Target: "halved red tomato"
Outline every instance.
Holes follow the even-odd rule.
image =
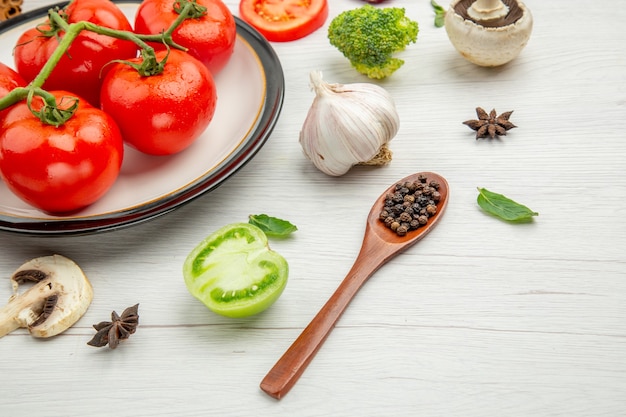
[[[328,0],[242,0],[239,7],[240,17],[260,32],[267,40],[277,42],[286,42],[302,38],[312,33],[324,24],[329,14]]]

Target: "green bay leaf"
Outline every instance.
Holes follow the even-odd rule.
[[[483,188],[478,187],[479,194],[477,200],[478,205],[485,211],[502,219],[509,221],[516,221],[529,220],[534,216],[538,216],[538,213],[523,205],[512,200],[501,194],[495,193]]]
[[[441,6],[434,0],[431,0],[431,5],[435,14],[435,18],[434,22],[435,26],[439,28],[445,26],[445,18],[446,10]]]
[[[273,237],[284,237],[296,231],[297,227],[288,221],[274,217],[269,216],[265,214],[260,214],[258,215],[249,215],[249,223],[258,227],[268,236]]]

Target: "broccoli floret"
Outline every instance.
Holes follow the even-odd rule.
[[[418,23],[407,17],[404,8],[391,7],[381,8],[367,4],[361,7],[343,12],[335,17],[331,22],[328,29],[328,35],[331,45],[335,46],[351,63],[356,70],[370,78],[381,79],[390,75],[404,64],[403,60],[393,57],[394,53],[404,50],[409,44],[417,42]]]

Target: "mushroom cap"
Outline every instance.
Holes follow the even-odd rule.
[[[11,331],[21,327],[27,327],[32,336],[44,338],[56,335],[66,330],[82,317],[91,303],[93,296],[93,290],[89,281],[79,266],[71,260],[60,255],[53,255],[33,259],[25,263],[16,270],[11,278],[14,292],[6,306],[0,309],[0,337]],[[30,281],[35,283],[30,288],[22,293],[18,293],[18,285],[24,281]]]
[[[491,27],[483,26],[463,17],[456,12],[454,7],[462,0],[453,0],[445,17],[445,28],[451,43],[464,58],[473,63],[480,66],[491,67],[503,65],[514,59],[526,45],[532,32],[533,20],[529,9],[521,2],[516,2],[524,14],[515,23],[498,27]]]

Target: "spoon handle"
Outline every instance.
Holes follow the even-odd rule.
[[[367,233],[359,254],[353,266],[339,286],[329,299],[299,336],[268,373],[260,384],[261,389],[269,395],[277,399],[282,398],[295,384],[317,352],[354,296],[370,276],[391,257],[392,251],[379,240]]]

